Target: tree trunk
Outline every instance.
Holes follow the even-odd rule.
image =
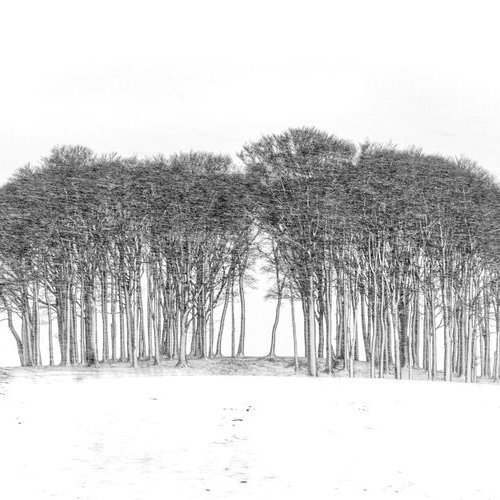
[[[214,348],[215,333],[214,316],[214,292],[213,287],[214,285],[212,280],[209,292],[209,335],[208,358],[212,358],[214,354],[213,348]]]
[[[2,300],[7,314],[8,325],[16,343],[17,351],[21,366],[26,366],[26,361],[24,357],[23,343],[16,330],[13,321],[13,317],[12,310],[7,305],[7,301],[2,296]]]
[[[236,337],[235,314],[235,304],[234,283],[234,275],[231,281],[231,357],[234,358],[236,357]]]
[[[239,286],[240,308],[240,334],[238,350],[237,356],[244,356],[245,340],[246,313],[246,309],[244,289],[244,280],[243,271],[244,270],[240,269],[239,280]]]
[[[47,304],[47,311],[48,331],[49,353],[49,365],[54,367],[54,354],[53,339],[52,316],[51,306],[49,298],[48,285],[45,280],[44,286],[45,296],[45,300]]]
[[[92,284],[89,281],[90,277],[84,284],[84,314],[85,322],[86,344],[86,362],[88,366],[97,367],[99,363],[96,351],[94,320],[94,308]]]
[[[309,279],[309,301],[308,305],[309,319],[309,346],[308,373],[311,376],[318,376],[316,355],[317,355],[315,327],[314,294],[314,283],[313,276],[314,275],[310,274]]]
[[[215,356],[217,357],[222,355],[222,340],[227,309],[229,304],[231,283],[230,272],[232,271],[229,271],[226,284],[226,290],[223,308],[220,320],[218,336]]]
[[[111,282],[111,312],[110,310],[111,316],[111,359],[114,364],[117,356],[116,349],[117,332],[116,327],[116,299],[117,301],[115,290],[115,282],[113,279]]]
[[[269,353],[268,357],[272,358],[276,357],[276,338],[277,328],[279,323],[281,306],[282,300],[282,291],[281,286],[278,290],[277,302],[275,312],[275,316],[272,328],[271,337],[271,344]]]
[[[298,356],[297,335],[296,323],[295,312],[295,308],[293,296],[293,291],[291,288],[290,293],[290,301],[291,311],[292,327],[293,341],[294,363],[294,368],[296,374],[299,370]]]
[[[107,276],[106,272],[103,272],[101,278],[101,303],[102,325],[103,347],[102,360],[105,364],[109,359],[109,350],[108,327],[108,314],[107,309],[108,299],[107,280]]]

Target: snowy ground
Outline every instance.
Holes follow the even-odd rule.
[[[340,378],[209,376],[182,377],[151,375],[145,370],[136,375],[129,372],[68,371],[54,370],[33,378],[33,370],[10,370],[7,379],[0,379],[0,496],[7,499],[152,499],[161,498],[190,499],[306,499],[314,497],[348,499],[454,499],[475,500],[499,498],[497,451],[500,447],[500,387],[493,385],[474,385]]]

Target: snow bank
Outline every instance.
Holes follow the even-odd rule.
[[[182,377],[140,376],[101,377],[60,375],[35,379],[19,376],[0,386],[1,497],[12,499],[131,499],[164,498],[174,494],[176,499],[287,499],[320,497],[347,499],[479,499],[497,498],[495,451],[499,449],[500,393],[498,386],[370,380],[251,377]]]

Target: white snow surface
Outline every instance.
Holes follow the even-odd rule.
[[[187,499],[306,499],[314,497],[348,499],[454,499],[475,500],[500,498],[497,452],[500,448],[500,390],[499,386],[336,378],[212,376],[102,376],[97,373],[83,376],[66,374],[12,377],[7,383],[0,383],[0,497],[7,499]]]

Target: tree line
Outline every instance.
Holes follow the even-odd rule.
[[[355,360],[369,361],[371,376],[412,376],[413,369],[425,369],[430,379],[438,378],[438,364],[445,380],[463,376],[469,382],[479,376],[500,379],[500,282],[499,278],[500,188],[495,179],[472,161],[425,154],[414,148],[405,149],[365,142],[361,146],[313,128],[296,128],[246,144],[238,155],[240,166],[224,155],[195,152],[141,159],[97,154],[82,146],[58,146],[36,166],[22,167],[0,190],[0,304],[17,347],[21,366],[41,365],[41,335],[46,335],[50,365],[54,365],[56,348],[62,365],[86,364],[90,366],[123,360],[137,366],[138,360],[176,359],[179,367],[187,366],[189,357],[221,357],[226,322],[230,324],[230,357],[245,356],[246,318],[245,293],[257,262],[264,262],[275,283],[269,293],[276,301],[276,314],[271,330],[269,357],[276,356],[276,336],[282,303],[290,304],[295,370],[299,369],[299,344],[305,356],[308,374],[315,376],[321,368],[330,374],[338,362],[353,376]]]

